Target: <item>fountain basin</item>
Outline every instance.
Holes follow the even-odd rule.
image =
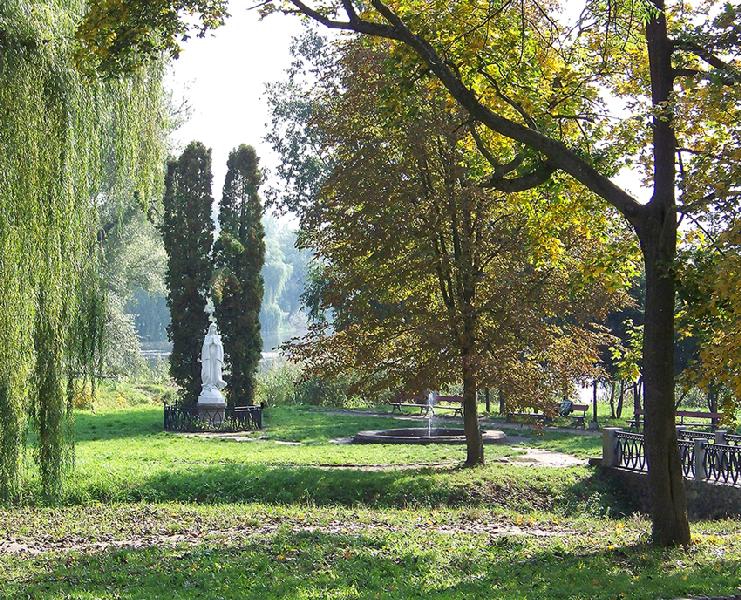
[[[353,438],[353,443],[407,444],[458,444],[465,443],[465,436],[463,428],[431,428],[402,428],[400,429],[378,430],[359,431]],[[483,443],[494,443],[503,441],[507,436],[501,430],[482,430]]]

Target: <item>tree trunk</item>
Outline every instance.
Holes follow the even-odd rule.
[[[487,414],[491,412],[490,399],[490,389],[491,388],[487,387],[484,389],[485,401],[485,410]]]
[[[620,391],[619,393],[616,413],[617,418],[621,418],[623,409],[625,390],[625,381],[621,379],[620,384]]]
[[[653,543],[662,546],[690,544],[690,534],[686,508],[686,501],[676,435],[673,370],[674,314],[674,280],[666,265],[670,263],[663,252],[663,258],[646,254],[646,300],[643,360],[645,426],[644,437],[652,511]]]
[[[713,413],[717,413],[718,405],[718,389],[715,384],[711,384],[708,389],[707,396],[708,410]]]
[[[658,10],[645,27],[651,79],[652,104],[654,108],[653,129],[654,184],[652,200],[644,209],[637,229],[646,270],[646,292],[644,326],[643,364],[645,424],[644,436],[652,514],[652,542],[659,546],[687,545],[691,542],[675,425],[674,386],[674,313],[675,291],[674,271],[677,225],[675,195],[675,162],[676,144],[673,126],[673,107],[671,101],[674,79],[671,57],[674,48],[668,36],[664,0],[652,0]]]
[[[463,389],[464,427],[467,449],[467,457],[465,462],[466,466],[484,465],[484,458],[483,441],[477,415],[477,373],[473,353],[469,351],[463,353],[462,367]]]
[[[593,382],[593,403],[592,409],[593,407],[593,423],[598,424],[598,408],[597,404],[598,388],[598,381],[595,379]]]
[[[641,425],[642,421],[641,416],[641,406],[639,390],[639,382],[634,382],[632,385],[633,405],[634,417],[637,431],[641,431]]]
[[[499,416],[506,416],[506,406],[505,395],[502,389],[498,389],[499,412]]]
[[[614,419],[616,418],[615,405],[615,387],[616,383],[612,380],[610,383],[610,397],[609,401],[611,414],[611,418]]]

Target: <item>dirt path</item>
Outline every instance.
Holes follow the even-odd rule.
[[[603,434],[599,431],[564,427],[548,426],[535,428],[528,425],[481,417],[479,422],[483,428],[495,427],[506,432],[513,431],[547,431],[562,432],[582,436],[595,437]],[[371,411],[356,409],[328,409],[322,413],[340,416],[368,416],[392,418],[399,420],[427,422],[427,417],[423,415],[403,414],[378,411]],[[461,423],[461,418],[448,415],[435,415],[435,420],[452,423]]]
[[[545,467],[567,467],[585,465],[589,462],[585,459],[581,459],[569,454],[555,451],[533,448],[522,448],[526,453],[522,455],[517,455],[507,459],[503,459],[503,462],[518,464],[527,464],[532,466]]]
[[[50,536],[24,537],[12,537],[0,541],[0,555],[38,555],[48,553],[67,553],[71,552],[92,553],[113,550],[155,547],[195,546],[206,543],[233,544],[248,541],[254,538],[269,536],[276,533],[309,534],[316,533],[328,535],[355,536],[377,533],[396,533],[408,530],[408,528],[380,523],[369,523],[334,521],[320,525],[285,523],[276,521],[255,526],[238,526],[226,528],[198,528],[170,534],[154,531],[117,539],[111,535],[102,534],[94,542],[84,537],[69,535],[57,540]],[[460,533],[486,535],[494,538],[506,536],[527,536],[543,538],[564,536],[574,534],[572,530],[555,526],[538,526],[516,525],[504,522],[462,521],[448,524],[431,524],[421,523],[409,527],[431,533],[456,535]]]

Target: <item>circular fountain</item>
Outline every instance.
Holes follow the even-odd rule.
[[[353,437],[353,443],[409,444],[456,444],[465,443],[465,436],[463,428],[424,428],[408,428],[361,431]],[[494,443],[503,441],[507,436],[501,430],[482,430],[483,443]]]

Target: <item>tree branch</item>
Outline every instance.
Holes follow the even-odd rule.
[[[496,172],[482,187],[495,189],[495,190],[507,193],[520,192],[536,187],[545,183],[556,169],[549,161],[544,161],[529,173],[513,178],[508,178],[497,176]]]
[[[741,83],[741,73],[736,66],[726,62],[711,52],[694,42],[686,39],[678,39],[672,41],[673,50],[681,50],[695,55],[710,66],[719,71],[722,79],[729,83]],[[685,76],[689,74],[695,75],[700,74],[710,75],[710,73],[694,69],[675,69],[676,74]]]
[[[509,97],[500,90],[499,86],[494,77],[483,69],[479,69],[478,72],[487,79],[494,89],[496,95],[510,106],[522,117],[524,121],[530,128],[537,129],[537,126],[534,120],[525,110],[522,104]]]
[[[466,87],[445,63],[427,40],[411,32],[401,19],[379,0],[371,0],[372,5],[391,25],[386,25],[359,19],[353,22],[340,22],[331,20],[306,6],[301,0],[288,0],[303,14],[327,26],[400,41],[412,48],[448,90],[452,97],[475,119],[494,132],[521,143],[542,153],[555,168],[566,172],[612,205],[623,214],[634,227],[642,221],[645,208],[634,198],[615,184],[562,142],[497,114],[481,103],[472,90]]]

